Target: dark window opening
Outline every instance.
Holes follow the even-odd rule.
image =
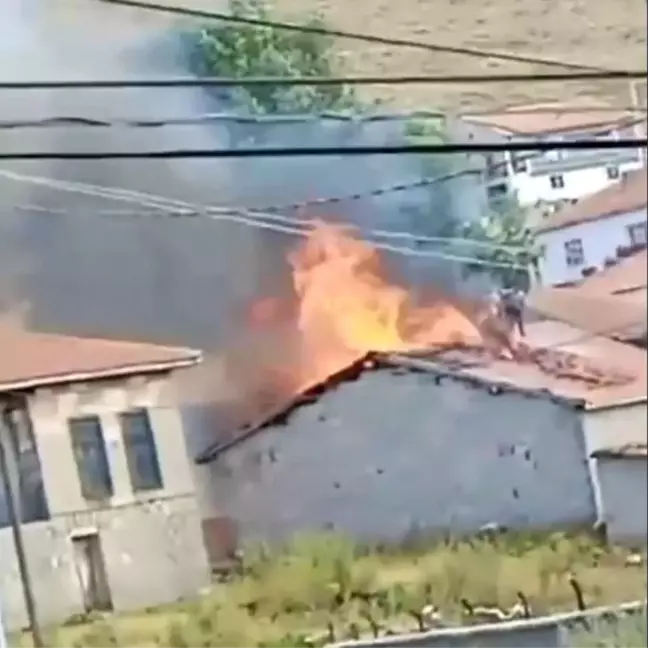
[[[147,410],[136,410],[120,414],[121,427],[131,484],[134,491],[142,491],[159,489],[163,488],[163,482],[157,452],[155,440]]]
[[[77,467],[83,497],[87,500],[101,500],[112,496],[114,492],[103,433],[99,417],[95,416],[70,419],[69,426],[75,460]]]

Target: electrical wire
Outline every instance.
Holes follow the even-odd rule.
[[[77,116],[59,116],[27,120],[0,120],[0,130],[9,130],[31,128],[66,128],[70,127],[95,128],[156,128],[172,126],[189,126],[220,123],[232,123],[240,125],[258,125],[269,124],[288,125],[329,121],[358,124],[373,123],[409,122],[413,120],[445,119],[448,115],[435,111],[411,111],[399,113],[362,113],[326,112],[310,114],[240,115],[228,113],[210,113],[192,117],[185,117],[125,119],[118,118],[109,120]],[[648,113],[648,109],[617,108],[607,110],[611,112],[624,111],[642,114]],[[580,108],[557,114],[570,114],[570,112],[583,112]],[[645,118],[635,119],[634,124],[643,122]],[[617,129],[624,126],[615,125]]]
[[[645,148],[648,143],[647,138],[624,138],[615,140],[541,141],[529,142],[408,144],[368,146],[364,145],[323,147],[268,147],[217,149],[181,149],[140,151],[42,152],[0,152],[0,160],[79,160],[126,159],[225,159],[307,157],[392,155],[413,154],[436,154],[443,155],[459,153],[482,153],[569,150],[608,150]]]
[[[0,82],[0,90],[100,89],[151,88],[186,87],[217,87],[221,88],[236,87],[286,86],[375,85],[459,85],[491,83],[520,83],[524,82],[543,83],[585,81],[644,80],[648,74],[647,70],[607,70],[601,71],[565,72],[523,74],[459,75],[421,75],[397,76],[311,77],[307,76],[291,77],[244,77],[238,78],[210,77],[189,77],[112,80],[4,81]]]
[[[486,58],[538,65],[543,65],[575,70],[598,72],[610,72],[601,67],[505,52],[490,52],[473,48],[437,44],[398,38],[391,38],[368,34],[361,34],[310,25],[302,25],[238,16],[216,12],[152,3],[146,3],[135,0],[99,0],[105,3],[127,7],[154,11],[203,19],[277,29],[335,37],[393,46],[419,49],[437,53],[441,52],[481,58]]]
[[[305,237],[310,236],[311,232],[295,227],[295,221],[286,217],[222,208],[207,208],[187,202],[129,190],[106,188],[86,184],[25,175],[0,169],[0,176],[17,181],[26,182],[59,190],[102,198],[131,202],[159,210],[158,213],[139,213],[139,217],[184,217],[188,216],[201,217],[217,221],[228,221],[277,232]],[[429,250],[418,250],[413,248],[396,246],[378,241],[371,241],[372,245],[379,249],[407,256],[428,257],[481,266],[529,270],[526,266],[518,263],[500,262],[472,257],[457,256]],[[375,230],[376,234],[394,234],[401,237],[416,236],[405,233],[390,232]],[[362,233],[357,227],[345,226],[350,230]],[[285,226],[271,220],[288,222]],[[45,208],[36,208],[41,211],[50,211]],[[435,237],[424,237],[431,241]],[[467,239],[456,239],[465,243]]]

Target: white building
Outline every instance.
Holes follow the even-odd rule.
[[[647,245],[647,183],[645,171],[641,169],[626,174],[612,185],[576,203],[565,207],[547,216],[536,228],[537,241],[543,251],[540,266],[540,280],[543,285],[558,285],[577,281],[614,262],[623,251]]]
[[[508,196],[515,196],[520,204],[526,206],[575,200],[602,189],[619,179],[624,172],[644,167],[645,159],[640,150],[571,150],[539,153],[525,153],[506,152],[486,156],[485,171],[486,190],[490,199],[494,200]],[[477,114],[465,114],[453,122],[452,130],[455,136],[462,141],[490,142],[494,143],[540,141],[548,139],[570,141],[595,138],[606,140],[643,135],[644,115],[632,111],[613,109],[603,106],[588,110],[555,104],[514,107],[499,113]]]
[[[646,544],[647,529],[648,455],[646,443],[635,443],[616,447],[604,448],[593,453],[592,457],[596,461],[598,478],[601,496],[602,520],[606,525],[609,539],[617,543],[623,543],[642,547]]]

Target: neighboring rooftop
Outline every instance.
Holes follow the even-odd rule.
[[[648,457],[648,445],[644,443],[632,443],[621,446],[602,448],[590,454],[594,458],[635,458],[644,459]]]
[[[637,120],[644,118],[645,114],[639,111],[623,110],[603,105],[597,106],[588,106],[568,105],[557,103],[547,103],[512,107],[496,112],[464,114],[460,116],[464,121],[493,128],[505,134],[526,136],[589,131],[604,131],[608,129],[626,129]]]
[[[27,389],[48,385],[60,384],[152,372],[165,371],[196,364],[201,361],[201,353],[195,350],[132,342],[85,338],[28,332],[14,327],[0,326],[0,392]]]
[[[617,182],[596,193],[590,195],[573,204],[561,209],[550,215],[536,227],[536,232],[541,233],[561,229],[582,223],[594,221],[636,211],[645,210],[648,202],[647,196],[648,186],[646,170],[642,168],[628,172]]]
[[[644,296],[648,281],[648,250],[644,249],[624,259],[619,260],[615,265],[597,272],[579,283],[582,290],[592,294],[618,296],[644,289]]]
[[[591,410],[645,401],[647,397],[646,354],[643,350],[589,334],[579,329],[555,322],[538,322],[528,325],[527,337],[531,350],[527,359],[521,362],[505,359],[495,359],[481,347],[458,346],[407,354],[371,353],[322,382],[307,389],[257,421],[246,425],[226,440],[219,440],[200,454],[195,460],[199,463],[209,462],[225,451],[269,426],[285,422],[294,410],[317,399],[323,394],[345,382],[358,379],[364,372],[384,368],[424,372],[474,383],[496,394],[506,391],[522,392],[538,397],[557,399],[576,407]]]
[[[544,318],[556,320],[599,335],[623,341],[638,340],[645,337],[647,329],[646,302],[619,299],[615,294],[602,294],[597,290],[588,290],[579,285],[572,287],[547,287],[532,292],[529,297],[529,307]]]

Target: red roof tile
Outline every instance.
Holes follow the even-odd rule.
[[[27,332],[11,326],[0,325],[0,391],[25,389],[43,385],[83,381],[106,377],[123,376],[196,364],[201,360],[201,353],[191,349],[169,347],[140,343],[84,338]]]
[[[560,321],[602,336],[622,340],[635,340],[645,336],[648,327],[645,302],[622,299],[613,294],[605,294],[596,289],[588,290],[580,286],[573,287],[555,287],[545,288],[532,292],[529,296],[529,308],[546,318]]]
[[[563,132],[578,132],[597,129],[616,128],[623,126],[635,120],[644,118],[645,114],[640,111],[620,110],[603,105],[597,106],[583,106],[548,103],[513,107],[497,112],[465,114],[460,117],[468,122],[488,126],[510,134],[529,135],[536,135]]]
[[[580,283],[582,290],[594,294],[617,295],[646,287],[648,283],[648,250],[645,249],[629,257],[621,260],[615,265],[595,273]]]
[[[482,348],[470,347],[447,349],[427,354],[415,354],[420,358],[447,367],[453,371],[480,379],[486,382],[501,383],[528,390],[545,390],[559,397],[584,401],[586,409],[596,409],[647,400],[647,355],[644,350],[600,337],[596,337],[585,331],[553,321],[531,323],[527,326],[527,341],[530,351],[527,358],[520,362],[502,358],[495,359]]]
[[[585,222],[595,221],[634,211],[645,210],[648,203],[647,193],[648,189],[648,183],[645,169],[639,169],[627,173],[623,179],[594,194],[588,196],[575,203],[557,211],[541,222],[536,228],[536,233],[541,233],[565,228]],[[645,212],[642,218],[646,219]]]

